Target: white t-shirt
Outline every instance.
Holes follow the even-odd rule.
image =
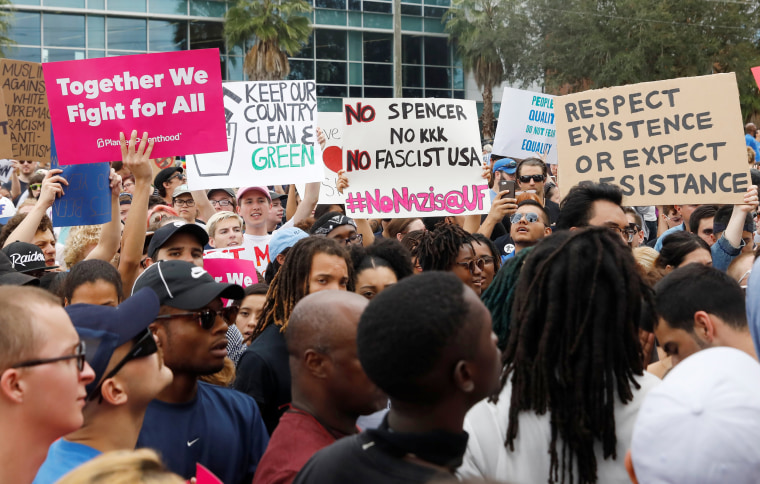
[[[549,481],[551,432],[549,412],[539,416],[533,412],[520,412],[519,425],[513,453],[505,445],[511,400],[511,378],[502,391],[496,404],[483,400],[471,409],[465,418],[464,429],[469,435],[468,445],[462,466],[457,471],[462,478],[476,477],[508,482],[512,484],[529,484],[544,483]],[[640,407],[647,393],[659,383],[660,379],[646,371],[643,376],[635,378],[642,387],[638,390],[632,388],[634,397],[632,401],[624,405],[620,401],[616,391],[614,408],[617,442],[616,449],[617,459],[604,459],[601,441],[595,442],[595,452],[597,464],[597,483],[627,484],[631,483],[624,465],[624,457],[630,446],[634,424]],[[562,441],[557,440],[557,451],[561,458]]]
[[[257,236],[244,233],[243,246],[245,250],[241,252],[239,257],[242,259],[252,260],[256,265],[257,271],[263,276],[270,262],[269,251],[269,243],[273,235],[277,233],[277,229],[272,234]],[[293,217],[279,228],[292,227],[294,224]]]

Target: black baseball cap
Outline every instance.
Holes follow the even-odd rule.
[[[51,266],[49,267],[45,265],[45,257],[42,251],[38,246],[26,242],[16,241],[1,249],[9,258],[14,269],[19,272],[24,273],[33,271],[46,270],[57,268],[59,266]]]
[[[19,272],[14,269],[10,260],[6,254],[2,251],[0,251],[0,285],[28,285],[39,286],[39,279]]]
[[[221,297],[229,299],[242,299],[246,296],[243,288],[236,284],[216,282],[214,278],[202,268],[186,261],[174,260],[163,260],[155,263],[148,267],[136,280],[133,289],[133,294],[140,289],[147,287],[153,290],[157,295],[161,304],[179,309],[191,311],[204,307],[215,299]]]
[[[177,172],[182,173],[184,171],[182,167],[175,166],[171,166],[163,169],[155,176],[154,181],[154,188],[158,189],[163,186],[164,181],[165,182],[172,176]]]
[[[209,241],[209,237],[206,231],[198,225],[177,220],[168,223],[154,232],[149,244],[147,253],[148,257],[154,259],[157,252],[171,237],[178,233],[187,233],[195,236],[203,249]]]

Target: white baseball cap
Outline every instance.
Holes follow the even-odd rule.
[[[634,428],[631,449],[633,466],[638,482],[649,484],[682,483],[697,484],[747,484],[760,482],[760,364],[744,352],[733,348],[719,347],[700,351],[686,358],[667,375],[663,382],[648,393],[638,415]]]

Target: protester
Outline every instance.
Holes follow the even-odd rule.
[[[714,218],[718,209],[718,207],[714,205],[700,205],[692,214],[689,220],[689,231],[697,235],[705,241],[711,247],[716,241],[716,239],[713,228],[714,224]]]
[[[134,195],[135,188],[136,182],[135,176],[131,173],[130,174],[122,177],[122,192],[127,194]],[[125,166],[123,163],[122,161],[123,166]]]
[[[269,248],[270,252],[271,262],[267,267],[265,274],[265,280],[267,284],[270,284],[284,262],[286,256],[291,247],[300,240],[309,236],[305,231],[295,227],[283,227],[274,233],[271,238]]]
[[[208,244],[212,247],[216,249],[241,246],[243,239],[243,219],[233,211],[217,211],[208,221],[207,225],[209,238]]]
[[[11,261],[13,268],[19,272],[39,278],[50,270],[56,269],[59,266],[47,266],[45,256],[40,248],[33,244],[18,241],[5,246],[2,250],[8,257]]]
[[[208,191],[207,196],[210,203],[216,212],[230,211],[235,212],[237,207],[235,197],[235,193],[232,189],[226,188],[216,188]]]
[[[747,147],[751,148],[754,152],[756,160],[760,159],[760,145],[756,139],[757,128],[754,123],[747,123],[744,128],[745,130],[745,143]]]
[[[265,306],[258,320],[257,328],[251,337],[253,341],[239,360],[234,388],[253,397],[256,401],[269,433],[273,432],[282,414],[281,407],[291,401],[290,385],[291,381],[285,338],[289,319],[296,303],[309,294],[325,290],[354,291],[354,277],[350,257],[344,246],[331,239],[316,237],[309,237],[299,241],[290,249],[280,270],[271,282]]]
[[[356,338],[359,319],[367,304],[367,299],[340,291],[329,290],[308,295],[297,303],[290,318],[286,335],[291,377],[292,401],[274,432],[254,478],[254,483],[279,484],[290,483],[309,458],[317,451],[344,437],[358,433],[357,422],[358,416],[372,413],[386,406],[387,398],[366,375],[357,357]]]
[[[175,188],[172,194],[172,206],[181,218],[188,223],[197,223],[198,214],[198,208],[196,208],[196,203],[191,192],[187,186],[183,184]]]
[[[510,158],[501,158],[496,161],[492,155],[491,160],[493,161],[492,172],[492,178],[493,188],[490,193],[492,201],[498,193],[499,181],[506,180],[515,181],[516,179],[517,162]]]
[[[250,483],[268,441],[268,436],[257,407],[251,398],[239,392],[197,381],[200,376],[214,374],[222,369],[227,355],[227,329],[236,310],[222,307],[221,298],[240,299],[245,295],[243,289],[235,284],[218,283],[203,269],[185,261],[172,260],[157,262],[144,271],[135,282],[134,292],[146,286],[156,292],[161,303],[160,314],[151,326],[163,355],[165,364],[173,371],[173,383],[149,404],[136,447],[149,447],[160,453],[168,468],[187,479],[195,475],[195,464],[200,463],[217,475],[225,484]]]
[[[4,251],[0,251],[0,286],[5,285],[15,285],[20,286],[24,285],[39,286],[41,281],[36,277],[16,271],[13,267],[13,264]]]
[[[389,238],[394,238],[401,242],[403,236],[410,232],[418,230],[425,230],[424,222],[419,218],[397,218],[391,220],[387,225],[386,229]]]
[[[119,212],[120,220],[125,223],[131,208],[132,198],[132,194],[124,192],[119,195]]]
[[[555,202],[545,198],[544,188],[545,184],[549,177],[547,165],[540,159],[536,158],[528,158],[523,160],[517,165],[515,174],[517,182],[521,191],[537,194],[539,202],[543,205],[549,215],[550,221],[550,225],[554,225],[558,219],[560,208]]]
[[[45,171],[43,170],[38,170],[35,174],[30,177],[28,187],[26,191],[26,196],[19,197],[17,205],[21,203],[26,200],[36,201],[39,197],[41,191],[42,183],[43,179],[44,181]]]
[[[622,193],[617,186],[605,184],[583,183],[572,188],[562,201],[560,214],[556,225],[557,229],[568,229],[572,230],[589,226],[602,226],[611,229],[627,244],[629,240],[628,221],[622,208]]]
[[[359,360],[366,373],[391,399],[390,410],[380,427],[341,440],[315,454],[299,473],[294,482],[327,484],[348,482],[377,483],[427,482],[436,478],[454,480],[453,473],[461,462],[469,436],[462,430],[466,411],[495,389],[500,369],[499,355],[488,312],[475,294],[451,273],[431,272],[402,280],[370,301],[359,322],[357,341]]]
[[[674,269],[693,263],[712,266],[713,262],[709,247],[705,241],[696,235],[692,233],[684,231],[677,231],[667,238],[665,242],[662,246],[659,255],[655,261],[655,266],[667,274]]]
[[[660,252],[665,238],[669,235],[675,232],[687,230],[686,224],[688,223],[692,214],[700,205],[686,204],[684,205],[672,205],[675,210],[675,214],[670,216],[670,222],[673,223],[680,221],[680,223],[671,227],[658,237],[654,247],[656,251]]]
[[[166,469],[155,452],[148,449],[141,449],[130,451],[114,451],[103,454],[80,466],[63,477],[57,484],[187,484],[186,480],[171,472]]]
[[[13,160],[13,167],[11,171],[11,179],[3,184],[2,187],[10,192],[10,197],[14,204],[18,206],[22,194],[26,192],[30,183],[30,180],[37,170],[39,165],[38,161],[26,160]]]
[[[357,225],[354,220],[337,212],[328,212],[315,221],[310,231],[310,235],[321,236],[336,240],[348,246],[353,245],[362,245],[363,241],[363,235],[357,232]]]
[[[671,272],[655,286],[655,310],[659,316],[654,328],[659,345],[672,360],[673,366],[701,349],[717,346],[729,346],[743,351],[757,359],[747,321],[744,293],[737,282],[726,274],[716,269],[698,264],[690,264]]]
[[[0,435],[5,436],[0,443],[0,453],[3,457],[3,464],[0,468],[0,481],[4,484],[26,484],[31,482],[45,458],[49,446],[57,439],[81,427],[83,420],[82,409],[85,403],[86,393],[85,387],[94,380],[93,370],[85,360],[85,347],[68,316],[54,295],[37,288],[3,286],[0,290],[0,400]]]
[[[173,194],[175,189],[186,182],[186,177],[183,168],[175,166],[171,166],[161,170],[155,177],[153,184],[157,191],[159,196],[163,199],[166,204],[171,206]]]
[[[159,300],[154,292],[147,288],[140,291],[115,308],[105,306],[85,304],[70,305],[66,309],[81,339],[95,346],[86,359],[95,372],[95,379],[88,384],[83,426],[51,445],[46,459],[32,484],[53,484],[69,471],[107,451],[134,449],[148,404],[172,382],[172,374],[159,357],[155,339],[148,327],[159,314]]]
[[[633,249],[640,247],[644,244],[645,237],[644,224],[641,216],[633,207],[622,207],[628,220],[628,229],[627,234],[629,238],[629,246]]]
[[[147,266],[162,260],[183,260],[203,268],[203,248],[210,240],[205,230],[196,224],[183,221],[174,221],[156,230],[149,243],[146,262]]]
[[[277,229],[284,221],[285,208],[283,204],[287,199],[287,195],[271,191],[269,193],[272,203],[272,207],[269,213],[268,226],[267,228],[270,233]]]
[[[638,337],[639,323],[649,290],[637,272],[630,250],[619,242],[616,235],[603,228],[590,228],[583,230],[562,232],[551,236],[532,248],[522,267],[515,292],[512,325],[503,359],[505,366],[496,402],[482,401],[467,414],[465,429],[470,436],[463,466],[458,470],[461,476],[493,479],[516,484],[547,482],[621,482],[625,477],[622,461],[629,444],[633,425],[644,395],[660,381],[644,371],[644,354]]]
[[[265,283],[258,283],[245,287],[244,291],[245,296],[242,300],[236,301],[235,305],[239,308],[235,321],[235,325],[241,334],[244,341],[248,344],[253,334],[257,327],[258,321],[264,307],[269,286]]]
[[[728,206],[721,207],[715,214],[713,225],[713,234],[717,241],[710,249],[713,261],[713,266],[720,270],[725,271],[733,259],[742,252],[752,252],[754,248],[754,235],[755,227],[752,212],[757,210],[758,204],[758,196],[757,187],[753,186],[749,188],[744,196],[744,204],[737,204],[732,207]]]
[[[552,234],[549,216],[544,207],[537,202],[531,200],[527,200],[520,203],[516,211],[510,218],[510,235],[514,243],[514,250],[503,258],[506,260],[512,258],[524,249],[535,245],[540,240]]]
[[[416,251],[417,260],[423,271],[451,271],[475,292],[479,296],[483,289],[485,261],[476,256],[473,246],[474,239],[471,234],[454,224],[441,224],[432,231],[425,232]]]
[[[400,280],[413,274],[413,268],[411,264],[411,255],[401,244],[394,239],[388,239],[382,238],[367,248],[357,245],[351,246],[350,250],[356,282],[355,289],[356,293],[370,299]]]
[[[121,303],[124,298],[123,285],[118,272],[111,264],[100,260],[87,260],[76,264],[65,277],[63,292],[65,306],[82,303],[115,307]]]
[[[482,292],[485,292],[492,282],[496,274],[501,267],[501,256],[493,241],[480,233],[472,234],[474,240],[472,245],[477,257],[483,260],[484,267],[483,272],[484,278],[482,286]]]
[[[760,388],[757,384],[760,379],[760,367],[757,362],[742,352],[732,348],[712,348],[695,354],[669,373],[662,383],[648,394],[642,406],[635,424],[630,448],[625,458],[625,464],[633,484],[687,482],[691,484],[749,484],[757,482],[760,465]]]

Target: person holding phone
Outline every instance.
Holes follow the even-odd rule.
[[[535,193],[548,213],[550,218],[550,225],[554,225],[558,219],[560,209],[558,204],[545,198],[544,186],[549,177],[547,165],[543,161],[538,158],[528,158],[517,164],[515,175],[519,190],[524,192]]]

